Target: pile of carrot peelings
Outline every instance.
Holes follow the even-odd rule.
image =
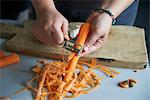
[[[86,94],[93,89],[99,86],[101,81],[103,77],[99,78],[95,73],[95,72],[92,70],[96,68],[108,75],[112,77],[114,77],[120,73],[116,71],[105,66],[98,64],[96,64],[96,59],[92,59],[91,63],[84,62],[82,61],[78,61],[80,57],[79,55],[73,52],[69,55],[68,60],[68,62],[61,61],[49,62],[43,62],[37,65],[32,69],[35,74],[36,74],[31,80],[27,81],[27,87],[24,88],[15,93],[17,94],[20,93],[20,92],[28,89],[34,92],[35,95],[34,100],[61,100],[64,98],[74,98],[79,96],[82,94]],[[83,46],[90,31],[90,24],[88,23],[86,23],[81,26],[78,37],[76,41],[76,44],[80,44],[80,47],[79,45],[75,45],[75,47],[79,49]],[[81,65],[85,65],[89,67],[88,69],[84,69],[86,68]]]

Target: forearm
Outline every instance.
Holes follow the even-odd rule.
[[[42,12],[47,9],[52,10],[56,10],[55,5],[53,1],[54,0],[32,0],[32,3],[34,8],[36,12],[36,14],[40,14]]]
[[[132,4],[135,0],[104,0],[103,5],[102,3],[102,8],[105,9],[109,10],[113,13],[114,17],[115,18],[119,16],[124,10]]]

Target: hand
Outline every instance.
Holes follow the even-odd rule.
[[[33,32],[36,38],[40,41],[44,43],[50,45],[48,44],[54,45],[58,44],[62,44],[64,40],[64,38],[68,40],[69,39],[68,32],[68,23],[67,19],[63,16],[55,9],[51,10],[52,9],[45,9],[45,10],[37,14],[37,19],[33,26]]]
[[[83,53],[80,55],[83,56],[96,50],[102,46],[104,42],[104,40],[105,42],[107,38],[112,24],[112,18],[106,13],[102,13],[100,14],[96,12],[94,12],[88,17],[87,22],[91,23],[91,33],[88,37],[84,46]]]

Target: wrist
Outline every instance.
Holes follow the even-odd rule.
[[[113,21],[113,18],[112,20],[111,15],[110,17],[107,13],[103,12],[98,16],[101,16],[105,18],[105,21],[106,19],[108,23],[109,21],[112,25]]]
[[[101,14],[99,15],[103,14],[107,17],[111,18],[112,22],[112,24],[115,24],[116,21],[113,14],[110,10],[102,9],[96,9],[91,11],[94,12]]]

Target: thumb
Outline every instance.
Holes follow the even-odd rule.
[[[69,27],[68,22],[69,21],[65,21],[65,19],[62,24],[62,29],[64,38],[68,40],[69,40],[68,31],[68,25]]]

